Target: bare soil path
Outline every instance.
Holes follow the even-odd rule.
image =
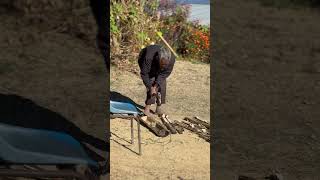
[[[211,97],[215,102],[211,113],[215,120],[215,142],[213,146],[215,154],[213,161],[215,162],[213,171],[216,175],[216,179],[232,179],[241,174],[259,177],[269,174],[273,170],[278,170],[283,174],[284,179],[297,180],[319,179],[319,151],[320,125],[319,121],[320,89],[320,26],[318,22],[320,15],[318,11],[307,9],[294,10],[290,9],[279,9],[263,7],[256,1],[246,0],[219,0],[214,3],[215,14],[212,21],[215,28],[214,79],[215,93]]]
[[[144,127],[142,129],[142,155],[141,157],[134,153],[138,151],[137,145],[131,145],[127,142],[130,140],[130,121],[121,119],[111,119],[111,129],[112,135],[110,143],[111,147],[111,179],[123,180],[150,179],[197,179],[206,180],[210,178],[210,145],[209,143],[186,130],[183,134],[178,134],[162,138],[157,137]],[[210,118],[210,101],[209,97],[210,93],[210,68],[208,64],[198,64],[187,62],[177,61],[174,70],[168,80],[167,89],[167,103],[164,110],[172,119],[181,120],[187,116],[199,116],[208,121]],[[115,68],[111,68],[111,96],[123,97],[129,99],[142,106],[144,105],[145,95],[145,88],[139,76],[128,72],[121,71]]]

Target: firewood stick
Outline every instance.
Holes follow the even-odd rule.
[[[176,134],[178,132],[176,130],[171,124],[166,117],[166,115],[162,115],[161,119],[166,127],[169,129],[172,134]]]
[[[198,119],[193,119],[186,117],[185,116],[184,120],[188,121],[194,124],[198,124],[196,125],[201,126],[208,129],[210,128],[209,124],[206,124],[201,121],[197,120]]]
[[[208,129],[210,129],[210,124],[209,123],[205,121],[200,119],[199,117],[195,116],[194,119],[199,121],[199,123],[200,123],[206,127]]]
[[[190,125],[190,123],[183,122],[179,123],[181,122],[175,122],[177,123],[184,128],[190,130],[190,131],[195,133],[196,134],[200,137],[208,142],[210,142],[210,135],[206,134],[203,133],[198,131],[194,128],[193,129]]]
[[[197,125],[186,121],[183,121],[182,123],[190,127],[189,130],[191,130],[191,131],[196,133],[197,134],[201,134],[203,136],[210,136],[210,135],[207,131],[205,132],[202,130],[206,130]]]
[[[178,133],[181,134],[184,132],[184,128],[183,127],[179,125],[179,121],[174,120],[173,124]]]
[[[205,127],[200,126],[197,124],[187,121],[183,120],[182,123],[184,123],[188,125],[193,128],[195,132],[202,132],[202,129]]]
[[[169,132],[165,126],[164,126],[160,123],[149,117],[145,116],[140,118],[140,122],[141,122],[146,125],[147,128],[158,136],[160,137],[164,137],[168,135],[169,133]]]
[[[177,124],[174,124],[174,126],[176,130],[179,134],[182,134],[184,130],[185,129]]]
[[[183,128],[179,126],[170,119],[168,115],[165,115],[166,120],[169,122],[176,131],[177,132],[180,134],[182,134],[184,130]]]
[[[170,125],[170,124],[166,122],[162,117],[161,119],[163,123],[169,131],[171,134],[176,134],[177,133],[175,129],[171,126]]]

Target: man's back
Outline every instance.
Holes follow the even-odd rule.
[[[152,45],[148,46],[142,50],[139,56],[138,63],[140,67],[142,75],[143,74],[149,74],[149,76],[157,76],[160,72],[161,74],[159,63],[159,55],[161,50],[161,46],[159,45]],[[172,54],[170,63],[167,68],[166,67],[163,71],[169,70],[171,74],[173,64],[175,63],[175,58]]]

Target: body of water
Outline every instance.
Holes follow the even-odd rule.
[[[190,4],[191,6],[191,12],[189,17],[189,21],[199,20],[201,25],[210,25],[210,4]]]

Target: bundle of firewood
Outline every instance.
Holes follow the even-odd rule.
[[[163,114],[160,118],[161,121],[159,121],[154,118],[149,117],[145,116],[140,118],[140,121],[147,126],[149,130],[150,130],[156,135],[160,137],[164,137],[170,134],[178,134],[176,133],[183,134],[185,128],[192,132],[197,134],[200,137],[204,139],[208,142],[210,142],[210,124],[207,122],[197,117],[189,118],[188,117],[184,118],[184,120],[180,122],[175,120],[170,119],[168,115]]]
[[[210,124],[207,122],[197,117],[190,118],[186,116],[182,122],[175,122],[180,126],[184,128],[189,130],[190,131],[195,133],[200,137],[207,141],[208,142],[210,142]]]
[[[184,130],[184,128],[178,125],[177,121],[172,121],[169,117],[169,116],[164,114],[161,116],[161,120],[162,122],[170,133],[173,134],[178,134],[176,133],[182,134]]]
[[[144,116],[140,118],[140,121],[152,132],[157,136],[160,137],[165,137],[169,135],[170,133],[170,131],[160,122],[154,118],[145,116]]]

